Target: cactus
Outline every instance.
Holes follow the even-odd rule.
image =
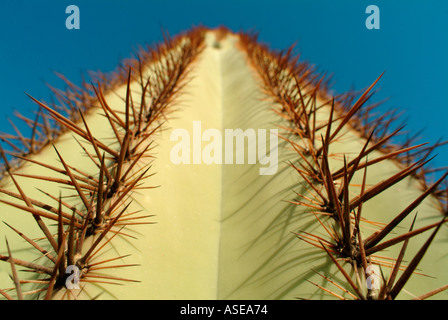
[[[166,36],[163,44],[140,51],[111,74],[95,74],[91,83],[78,86],[66,79],[67,90],[52,89],[58,103],[48,104],[30,97],[39,108],[35,119],[21,117],[32,130],[32,137],[2,135],[3,174],[0,184],[0,229],[6,240],[0,251],[0,296],[7,299],[389,299],[446,297],[446,201],[445,174],[430,184],[428,163],[435,146],[413,145],[412,140],[400,145],[392,141],[403,129],[389,129],[395,114],[374,115],[375,104],[367,104],[381,75],[364,92],[331,96],[327,81],[307,63],[300,62],[290,50],[277,52],[258,42],[256,35],[219,28],[196,27],[174,38]],[[270,140],[270,156],[277,153],[279,161],[271,174],[260,174],[267,165],[260,156],[255,164],[247,154],[241,163],[220,163],[227,155],[221,154],[225,129],[279,132]],[[172,133],[179,128],[200,135],[192,138],[192,154],[177,148]],[[175,163],[171,157],[180,152],[191,164]],[[204,137],[205,130],[212,130],[215,135]]]

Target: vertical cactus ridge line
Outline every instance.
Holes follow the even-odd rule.
[[[446,253],[448,200],[447,173],[432,181],[432,175],[439,170],[429,167],[433,152],[446,142],[416,144],[413,136],[400,145],[394,139],[403,132],[404,124],[390,130],[401,115],[394,110],[378,115],[375,110],[379,103],[369,103],[384,72],[363,91],[332,96],[328,78],[294,54],[294,45],[284,51],[275,51],[258,41],[257,35],[220,28],[196,27],[173,38],[165,32],[163,44],[140,49],[134,58],[125,60],[113,74],[91,73],[91,82],[78,86],[59,74],[67,85],[66,91],[49,86],[56,102],[48,103],[28,95],[38,108],[33,118],[15,114],[32,132],[28,139],[12,121],[14,134],[1,133],[3,166],[0,182],[0,228],[7,238],[5,250],[0,246],[0,295],[6,299],[294,299],[421,299],[446,294]],[[252,163],[215,166],[203,163],[186,166],[170,162],[173,130],[194,124],[199,119],[203,130],[235,128],[278,131],[278,171],[273,175],[261,175],[261,167]],[[72,266],[79,271],[80,288],[68,289]],[[26,275],[17,269],[29,271]]]

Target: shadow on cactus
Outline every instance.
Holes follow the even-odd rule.
[[[377,103],[368,104],[381,75],[364,92],[330,96],[327,78],[293,55],[293,49],[277,52],[260,43],[254,34],[232,32],[225,28],[211,29],[197,27],[174,38],[166,35],[163,45],[142,49],[110,75],[92,74],[92,81],[78,86],[61,76],[67,83],[66,90],[51,88],[56,102],[48,103],[31,98],[39,108],[34,118],[17,115],[32,132],[29,138],[13,125],[16,135],[2,133],[3,174],[0,182],[1,230],[7,239],[0,255],[0,294],[7,299],[397,299],[423,299],[445,295],[447,285],[446,174],[431,182],[435,170],[429,167],[433,150],[445,143],[414,145],[413,137],[401,145],[393,140],[403,132],[403,126],[390,130],[397,113],[377,114]],[[279,168],[275,175],[259,175],[259,163],[211,164],[195,161],[191,164],[173,163],[173,129],[180,128],[191,129],[193,121],[200,121],[204,129],[277,129],[282,142],[278,146]],[[193,130],[192,148],[211,139]]]

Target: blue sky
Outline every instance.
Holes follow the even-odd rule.
[[[1,0],[0,5],[0,131],[13,132],[6,117],[13,118],[14,109],[28,116],[36,107],[26,96],[24,91],[37,98],[48,100],[50,93],[44,82],[64,87],[53,71],[61,72],[75,83],[81,83],[81,75],[89,70],[113,71],[122,58],[130,57],[138,45],[150,44],[162,40],[161,27],[174,34],[200,24],[210,27],[225,25],[234,30],[254,30],[259,32],[259,38],[275,49],[285,49],[298,40],[297,49],[303,59],[315,64],[319,70],[333,75],[333,87],[339,94],[352,88],[361,89],[369,85],[385,70],[385,74],[379,83],[381,90],[375,97],[375,101],[389,98],[383,109],[396,108],[403,111],[410,133],[424,129],[422,142],[435,142],[440,138],[448,139],[445,128],[448,120],[448,101],[446,97],[448,86],[448,1],[442,0],[412,1],[348,0],[341,1],[323,0],[306,1],[294,0],[228,0],[224,1],[202,0],[165,1],[139,0],[126,1],[106,0],[83,1],[45,0]],[[65,27],[66,7],[73,4],[80,8],[80,30],[69,30]],[[380,30],[369,30],[365,27],[366,7],[372,4],[380,8]],[[440,149],[434,166],[447,166],[448,146]]]

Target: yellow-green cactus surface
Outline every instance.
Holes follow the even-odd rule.
[[[60,94],[60,104],[51,106],[37,100],[42,120],[35,124],[35,136],[25,141],[33,146],[20,155],[4,157],[4,172],[0,186],[0,231],[5,240],[0,245],[0,296],[6,298],[45,299],[285,299],[388,298],[411,299],[445,286],[448,282],[447,230],[444,224],[444,197],[438,185],[426,184],[422,159],[411,155],[427,146],[393,146],[387,133],[377,134],[386,121],[366,121],[370,88],[353,99],[330,96],[325,84],[309,65],[297,62],[289,52],[274,52],[256,41],[255,36],[218,29],[196,28],[154,49],[139,52],[139,59],[131,59],[112,75],[99,77],[101,81],[82,90],[69,83],[67,91]],[[77,280],[69,267],[74,265],[81,273]],[[388,224],[395,219],[397,226],[389,230]],[[435,298],[447,298],[446,293],[441,291]],[[375,238],[383,228],[385,237]]]

